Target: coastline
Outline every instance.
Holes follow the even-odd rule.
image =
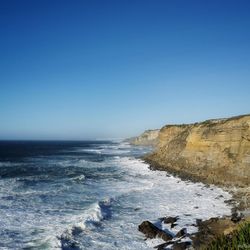
[[[35,143],[40,146],[38,152],[33,142],[26,142],[22,158],[26,160],[22,162],[11,155],[10,160],[0,160],[2,170],[1,187],[5,187],[1,193],[1,202],[6,205],[1,209],[2,219],[6,230],[11,228],[22,235],[22,241],[17,241],[7,237],[2,237],[2,246],[12,249],[16,249],[16,244],[23,248],[32,246],[38,248],[47,244],[49,249],[60,248],[67,249],[73,246],[78,249],[108,249],[152,249],[157,245],[164,243],[163,239],[155,239],[144,241],[145,237],[138,230],[138,225],[147,220],[162,226],[162,230],[170,230],[175,236],[182,228],[187,228],[188,233],[194,233],[198,230],[194,225],[197,218],[207,219],[213,216],[231,215],[230,207],[223,202],[231,198],[229,194],[218,188],[211,189],[200,183],[188,182],[159,171],[151,171],[148,165],[139,157],[148,152],[148,148],[140,147],[132,147],[126,143],[109,141],[101,142],[91,141],[93,142],[63,142],[52,143],[54,150],[48,152],[48,148],[51,149],[51,142]],[[179,216],[176,227],[171,228],[171,224],[160,224],[164,216]],[[13,142],[5,142],[6,147],[13,148],[12,152],[18,152],[24,145]],[[20,207],[26,207],[21,214]],[[26,223],[18,223],[25,218]],[[43,157],[41,157],[41,146],[43,150]],[[15,195],[18,188],[18,196]],[[11,216],[3,216],[7,213]]]
[[[222,235],[231,235],[239,229],[246,221],[250,222],[250,186],[250,138],[250,115],[244,115],[225,119],[215,119],[199,123],[178,125],[167,125],[159,130],[149,130],[143,133],[142,135],[132,139],[131,144],[136,145],[153,146],[154,148],[152,152],[142,157],[151,170],[156,170],[165,171],[173,176],[177,176],[184,180],[195,182],[201,182],[208,185],[214,185],[221,188],[232,195],[233,199],[226,202],[233,206],[230,216],[225,216],[221,218],[213,218],[203,221],[197,221],[198,232],[192,236],[193,247],[196,249],[202,249]],[[158,247],[158,249],[164,249],[164,245]],[[179,249],[185,249],[189,246],[183,246]],[[149,132],[153,131],[153,137]],[[156,137],[156,131],[158,131],[158,135]]]
[[[231,216],[213,217],[207,220],[197,220],[196,225],[199,231],[190,235],[190,239],[192,240],[191,245],[185,245],[181,244],[177,244],[182,242],[180,241],[172,248],[173,250],[176,245],[176,249],[212,249],[206,246],[211,244],[215,241],[222,236],[227,236],[231,235],[237,231],[246,223],[250,223],[250,210],[249,203],[244,204],[243,197],[245,196],[240,195],[245,193],[249,194],[249,190],[246,191],[239,188],[222,186],[218,184],[210,183],[204,178],[192,175],[183,171],[177,171],[167,167],[159,165],[153,161],[146,155],[141,158],[149,165],[149,169],[153,171],[163,171],[174,176],[178,177],[183,180],[187,181],[196,182],[200,182],[205,184],[209,186],[214,185],[231,194],[233,199],[228,200],[224,202],[232,206],[231,211]],[[169,243],[154,247],[160,250],[169,245]]]
[[[239,211],[249,217],[250,213],[250,187],[238,187],[227,185],[229,186],[225,186],[218,183],[213,183],[209,182],[206,178],[197,176],[187,172],[170,168],[167,166],[163,166],[152,160],[146,154],[145,156],[141,158],[148,164],[149,164],[149,168],[153,171],[155,170],[164,171],[180,178],[183,180],[186,180],[194,182],[201,182],[208,185],[214,185],[221,188],[232,195],[233,199],[228,202],[234,205],[234,210],[235,210]]]
[[[154,147],[153,151],[142,158],[150,165],[150,169],[163,170],[187,180],[195,182],[199,181],[206,184],[214,184],[228,191],[233,194],[234,198],[238,202],[237,209],[247,213],[250,207],[250,115],[243,115],[234,117],[219,119],[214,119],[192,124],[166,125],[159,130],[150,130],[145,132],[130,143],[137,145],[142,142],[145,145],[150,145]],[[148,132],[154,131],[154,137]],[[155,131],[159,131],[156,139]]]
[[[190,233],[188,226],[187,227],[183,225],[179,227],[179,219],[182,219],[183,214],[174,213],[176,214],[174,215],[170,213],[165,214],[165,217],[159,218],[149,221],[143,221],[138,226],[138,230],[144,234],[147,239],[161,239],[166,242],[153,246],[153,248],[161,250],[166,249],[204,249],[203,243],[209,239],[212,240],[220,234],[229,231],[230,228],[236,229],[240,224],[231,221],[235,212],[231,198],[231,197],[222,196],[217,193],[219,189],[229,194],[228,191],[214,185],[207,185],[199,181],[198,179],[192,180],[186,176],[181,176],[168,171],[165,169],[159,169],[153,168],[144,160],[151,172],[157,171],[165,172],[167,177],[177,178],[180,181],[186,183],[185,188],[189,189],[189,185],[202,185],[204,189],[211,190],[212,193],[218,194],[215,200],[224,197],[224,203],[231,209],[230,213],[226,213],[216,216],[210,216],[202,220],[198,215],[195,222],[191,225],[199,230]],[[198,191],[195,195],[198,200],[201,196]],[[185,216],[190,216],[190,210],[186,210]],[[195,205],[194,210],[202,208]],[[208,224],[211,229],[211,231],[208,231]],[[206,208],[207,212],[209,213],[209,207]],[[211,199],[209,203],[213,203],[213,199]],[[176,232],[176,225],[179,229]],[[218,230],[216,225],[220,225]],[[238,218],[238,214],[234,215]],[[204,237],[205,234],[208,237]],[[183,204],[179,206],[185,205]]]

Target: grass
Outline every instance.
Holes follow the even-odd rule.
[[[233,233],[226,236],[222,236],[218,238],[214,241],[207,247],[206,246],[206,250],[250,250],[250,223],[248,222],[249,223],[245,223],[239,226],[239,229],[233,232]]]

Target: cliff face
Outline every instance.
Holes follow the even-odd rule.
[[[209,183],[240,186],[245,187],[250,185],[250,115],[246,115],[227,119],[209,120],[204,122],[187,125],[168,125],[162,128],[159,133],[157,138],[158,142],[155,152],[145,157],[146,161],[150,163],[152,167],[159,169],[171,171],[187,177],[203,181]]]
[[[142,134],[140,136],[136,137],[130,139],[129,142],[134,145],[139,145],[146,146],[148,145],[155,146],[158,142],[159,129],[154,129],[156,130],[147,130]]]

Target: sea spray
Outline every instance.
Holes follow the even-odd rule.
[[[1,201],[0,218],[1,227],[5,229],[0,234],[0,247],[15,249],[30,247],[34,249],[65,249],[69,248],[78,249],[84,249],[88,247],[94,249],[150,249],[157,244],[160,240],[152,240],[144,241],[144,237],[137,229],[141,221],[148,220],[158,224],[159,218],[166,216],[179,216],[178,225],[172,230],[176,232],[184,226],[190,234],[198,229],[194,225],[196,219],[203,219],[230,214],[230,207],[223,202],[231,198],[230,194],[214,186],[207,187],[201,183],[194,183],[182,180],[160,171],[151,171],[146,163],[138,158],[149,150],[145,147],[133,147],[126,143],[109,141],[95,142],[88,142],[56,143],[46,142],[41,148],[33,147],[32,142],[27,142],[27,151],[21,156],[2,157],[0,151],[0,197]],[[7,145],[15,152],[17,145]]]

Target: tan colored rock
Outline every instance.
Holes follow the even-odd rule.
[[[180,175],[214,184],[231,185],[245,187],[250,185],[250,115],[245,115],[226,119],[209,120],[199,123],[184,125],[168,125],[163,127],[160,131],[158,137],[158,141],[156,150],[145,158],[153,167],[178,173]]]
[[[156,130],[147,130],[139,136],[134,138],[130,139],[130,143],[133,145],[138,145],[147,146],[149,145],[154,146],[156,145],[158,141],[159,129],[154,129]]]

